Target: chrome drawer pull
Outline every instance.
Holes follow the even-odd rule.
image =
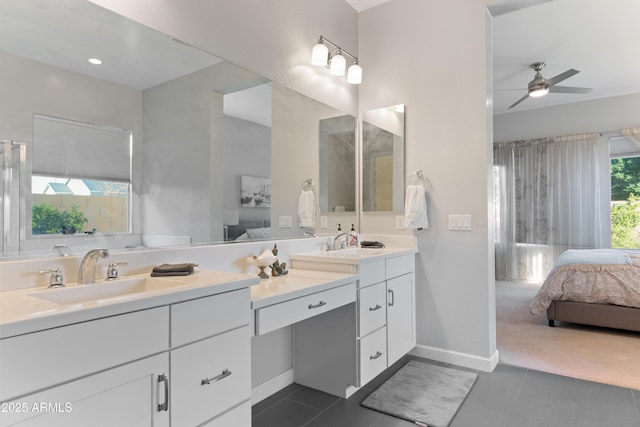
[[[377,351],[375,355],[371,355],[370,358],[370,360],[374,360],[380,357],[381,355],[382,357],[382,353],[379,351]]]
[[[315,304],[310,304],[308,305],[308,309],[312,309],[320,307],[326,305],[326,302],[322,301],[318,302],[320,303],[313,305]]]
[[[390,299],[388,305],[389,307],[394,306],[395,302],[395,298],[394,291],[392,290],[388,290],[388,292],[390,295]]]
[[[158,375],[158,383],[164,383],[164,391],[165,401],[162,403],[158,403],[158,404],[157,408],[158,412],[164,411],[168,411],[169,399],[169,391],[168,387],[169,387],[167,375],[163,373]]]
[[[369,307],[369,311],[374,311],[378,310],[382,308],[379,304],[375,304],[377,305],[374,307]]]
[[[221,374],[211,378],[208,378],[201,380],[201,385],[207,385],[221,380],[231,375],[233,373],[227,369],[224,369]]]

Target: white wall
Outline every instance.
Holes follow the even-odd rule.
[[[623,128],[636,127],[640,126],[640,93],[626,95],[572,103],[543,108],[506,113],[494,116],[494,141],[499,142],[576,134],[592,132],[604,133],[613,132],[618,132]]]
[[[428,203],[430,228],[417,232],[419,251],[416,268],[418,354],[488,370],[496,363],[492,230],[492,220],[489,214],[491,158],[489,154],[490,121],[487,117],[487,65],[490,60],[487,39],[489,23],[483,3],[473,0],[455,0],[444,2],[428,2],[421,0],[394,0],[360,14],[360,61],[365,71],[360,94],[360,111],[406,103],[406,176],[421,168],[429,182]],[[365,215],[361,225],[362,232],[394,231],[395,219],[392,215]],[[471,214],[473,231],[448,231],[449,214]]]

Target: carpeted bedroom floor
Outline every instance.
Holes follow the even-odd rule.
[[[640,390],[640,333],[562,323],[556,322],[556,328],[549,328],[545,313],[533,316],[529,312],[529,305],[540,287],[540,283],[496,281],[497,341],[500,363],[506,364],[582,379]]]

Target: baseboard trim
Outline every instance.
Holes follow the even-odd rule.
[[[293,368],[286,371],[268,380],[252,389],[251,400],[252,406],[259,402],[272,395],[294,382]]]
[[[486,372],[492,372],[497,365],[499,360],[499,354],[497,349],[492,356],[488,358],[481,357],[469,354],[422,345],[417,345],[408,353],[414,356],[420,357],[446,363]]]

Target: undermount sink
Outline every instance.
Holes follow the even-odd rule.
[[[42,290],[31,294],[31,296],[62,305],[67,305],[80,303],[91,301],[110,300],[144,292],[169,289],[185,285],[183,281],[155,277],[143,276],[144,277],[126,278],[122,278],[110,281],[104,281],[91,284],[87,284],[73,285],[68,287]]]

